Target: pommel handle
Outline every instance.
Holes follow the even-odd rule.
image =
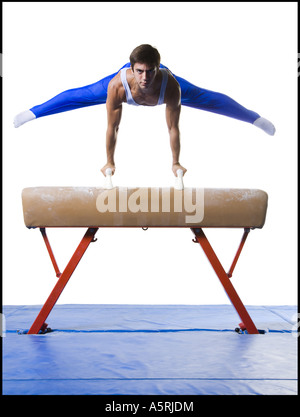
[[[106,176],[105,177],[104,188],[107,189],[111,189],[115,188],[113,186],[111,176],[112,178],[112,172],[111,168],[107,168],[105,172]]]
[[[182,190],[184,189],[183,178],[183,170],[181,169],[176,170],[177,176],[175,179],[175,183],[174,188],[177,190]]]

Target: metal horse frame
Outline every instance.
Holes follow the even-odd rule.
[[[88,247],[90,243],[96,241],[95,236],[99,228],[95,228],[89,227],[83,237],[81,241],[67,265],[61,274],[47,236],[45,227],[40,229],[49,254],[58,280],[52,291],[29,330],[27,334],[32,334],[45,333],[50,330],[47,323],[45,322],[50,313],[73,273]],[[216,273],[222,285],[237,313],[242,321],[239,325],[241,329],[235,329],[243,331],[245,330],[250,334],[257,334],[262,333],[256,327],[230,280],[250,230],[249,228],[244,228],[243,236],[231,266],[227,274],[205,235],[202,228],[190,228],[195,236],[194,242],[199,243]]]

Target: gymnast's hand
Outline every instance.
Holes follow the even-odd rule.
[[[179,164],[181,163],[174,163],[172,167],[172,170],[175,176],[177,177],[177,170],[180,169],[183,171],[183,176],[186,173],[187,169],[186,169]]]
[[[115,165],[111,163],[107,163],[101,170],[101,171],[105,177],[106,175],[106,171],[109,167],[111,170],[111,175],[114,175],[115,169]]]

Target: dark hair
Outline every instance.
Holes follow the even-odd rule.
[[[158,69],[160,65],[160,55],[157,49],[148,44],[142,44],[134,49],[130,55],[130,63],[133,70],[133,68],[135,63],[140,62],[140,63],[144,63],[150,65],[155,65]]]

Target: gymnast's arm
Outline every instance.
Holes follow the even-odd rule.
[[[107,168],[111,168],[113,175],[115,171],[115,167],[114,156],[117,139],[118,132],[122,114],[122,101],[120,97],[119,92],[118,84],[113,80],[108,86],[106,106],[107,112],[107,121],[106,140],[106,144],[107,162],[101,171],[104,175]]]
[[[182,169],[184,175],[187,170],[183,167],[181,165],[179,161],[180,149],[180,134],[179,123],[181,107],[181,100],[180,89],[176,83],[173,87],[172,85],[171,92],[169,88],[166,95],[166,120],[168,128],[170,139],[170,143],[172,155],[172,170],[175,176],[177,176],[177,170]],[[172,79],[171,83],[174,81]]]

